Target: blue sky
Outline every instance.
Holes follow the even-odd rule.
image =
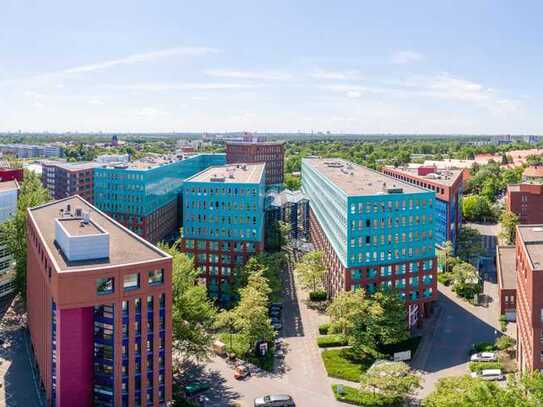
[[[543,3],[535,1],[514,2],[506,1],[281,1],[130,1],[0,0],[0,131],[230,131],[241,130],[268,131],[321,131],[375,133],[446,133],[513,134],[542,132],[543,62],[541,17]]]

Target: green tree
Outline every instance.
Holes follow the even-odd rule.
[[[217,326],[220,328],[234,329],[238,335],[242,337],[243,341],[249,345],[249,349],[254,349],[256,342],[261,340],[270,341],[274,339],[275,333],[268,315],[269,293],[271,291],[261,270],[258,270],[248,276],[248,282],[246,287],[240,289],[240,300],[237,306],[231,310],[221,312],[217,321]]]
[[[491,207],[490,202],[486,196],[476,195],[470,195],[463,198],[462,209],[462,214],[464,218],[469,221],[483,221],[493,217],[493,215]]]
[[[302,287],[309,290],[314,291],[322,289],[324,285],[324,279],[326,270],[323,264],[323,253],[320,251],[311,251],[313,252],[306,253],[295,266],[295,272],[299,279]]]
[[[457,253],[460,258],[465,261],[469,261],[480,256],[484,253],[484,249],[482,243],[482,237],[480,233],[475,229],[467,226],[463,226],[460,231],[457,242]]]
[[[451,272],[454,261],[453,262],[454,246],[451,241],[446,241],[441,249],[438,250],[437,255],[438,259],[438,263],[443,266],[443,271],[447,272]]]
[[[506,210],[501,214],[500,219],[501,230],[500,235],[508,244],[513,244],[515,241],[516,230],[516,226],[519,224],[519,220],[518,216],[514,213]]]
[[[465,261],[454,266],[452,271],[453,277],[453,290],[462,297],[469,299],[473,298],[475,294],[480,293],[480,282],[478,270],[470,264]]]
[[[368,302],[365,296],[364,290],[360,289],[355,291],[345,291],[338,294],[329,305],[327,309],[327,313],[330,318],[332,324],[341,332],[345,335],[349,334],[353,327],[356,320],[363,317],[367,310],[368,306]]]
[[[434,391],[424,400],[423,407],[460,407],[464,406],[477,407],[499,407],[515,405],[516,404],[503,404],[506,397],[505,392],[498,387],[495,383],[489,382],[485,382],[479,379],[474,379],[468,376],[463,376],[459,377],[447,377],[439,380]]]
[[[299,176],[295,176],[289,173],[285,174],[284,180],[286,188],[290,189],[291,190],[299,190],[301,187],[301,179]]]
[[[368,303],[367,309],[364,315],[354,320],[351,337],[354,351],[361,355],[366,354],[375,357],[382,357],[381,350],[384,345],[394,344],[403,341],[409,337],[409,333],[407,323],[407,317],[405,304],[400,297],[399,293],[394,290],[389,290],[385,291],[378,291],[367,299]]]
[[[0,241],[4,242],[9,250],[12,254],[16,263],[15,272],[16,291],[26,299],[26,276],[27,254],[26,226],[28,209],[42,204],[50,200],[47,190],[44,188],[38,175],[33,172],[25,170],[23,182],[21,182],[15,215],[0,225]]]
[[[212,331],[216,316],[216,308],[208,297],[205,285],[196,284],[199,273],[194,269],[193,262],[189,257],[177,249],[178,244],[172,246],[160,245],[160,248],[172,256],[172,312],[174,347],[185,357],[194,357],[201,360],[209,355],[213,338]]]
[[[290,224],[286,222],[280,221],[278,221],[278,227],[280,238],[280,245],[281,247],[288,246],[288,245],[290,241],[290,235],[292,228]]]
[[[420,387],[420,377],[410,372],[409,366],[403,362],[378,361],[368,371],[361,376],[361,391],[366,392],[371,391],[398,400],[404,399],[413,394],[416,389]]]

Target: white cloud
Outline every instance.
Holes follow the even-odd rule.
[[[359,80],[363,78],[358,71],[354,70],[341,71],[329,70],[318,69],[313,72],[309,74],[310,77],[315,79],[330,80]]]
[[[88,99],[88,104],[93,105],[102,105],[105,103],[102,100],[98,99],[90,99],[89,101]]]
[[[101,70],[121,65],[128,65],[143,62],[151,61],[167,57],[176,56],[200,56],[218,52],[216,49],[205,47],[179,47],[175,48],[163,49],[161,50],[129,55],[125,57],[105,61],[93,64],[83,65],[63,70],[62,72],[67,74],[85,72],[89,72]]]
[[[410,50],[401,50],[403,51],[398,51],[392,55],[392,63],[397,64],[409,64],[418,62],[423,59],[423,55],[417,52]]]
[[[288,73],[276,71],[249,71],[239,70],[217,69],[204,70],[204,72],[207,76],[226,78],[241,79],[264,80],[271,80],[269,81],[278,80],[287,80],[292,79],[292,75]]]
[[[168,112],[158,109],[151,107],[146,107],[139,109],[136,113],[137,116],[148,119],[153,119],[160,116],[168,115]]]
[[[97,63],[81,65],[53,72],[35,75],[24,78],[17,78],[0,81],[0,86],[17,84],[21,82],[41,82],[50,83],[50,81],[57,80],[76,74],[100,71],[119,66],[147,62],[174,56],[203,56],[221,51],[217,49],[206,47],[178,47],[142,53],[132,54],[124,57],[103,61]],[[56,84],[55,86],[60,88],[65,86],[62,84]]]
[[[358,91],[354,91],[350,90],[352,91],[347,91],[346,96],[350,98],[359,98],[361,97],[361,93]]]
[[[207,90],[218,90],[241,89],[260,87],[263,85],[255,84],[221,83],[205,83],[146,83],[126,85],[118,88],[135,91],[146,91],[150,92],[171,91],[179,90],[180,91]]]

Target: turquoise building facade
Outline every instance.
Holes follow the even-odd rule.
[[[211,166],[224,164],[226,160],[225,154],[200,154],[181,159],[163,159],[158,162],[137,161],[126,165],[113,165],[95,168],[94,173],[94,204],[101,210],[142,237],[154,243],[164,239],[175,233],[181,225],[181,208],[183,184],[186,179]]]
[[[302,160],[302,190],[310,200],[310,234],[315,247],[324,252],[327,268],[327,290],[331,297],[342,291],[363,288],[370,294],[380,289],[393,288],[398,290],[409,306],[411,324],[415,323],[425,312],[426,304],[434,300],[437,295],[434,227],[435,217],[435,192],[413,186],[364,167],[340,159],[321,159],[314,158]]]
[[[210,297],[221,303],[228,303],[232,298],[232,286],[236,271],[245,264],[251,256],[262,251],[264,244],[264,232],[265,164],[234,164],[218,167],[212,167],[185,181],[183,188],[183,237],[180,249],[192,257],[201,277],[206,283]]]

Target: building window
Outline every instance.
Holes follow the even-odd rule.
[[[110,294],[114,292],[114,278],[101,278],[96,280],[96,284],[97,294],[99,295],[103,295]]]
[[[124,280],[123,285],[124,290],[128,290],[135,289],[139,288],[140,284],[140,282],[139,273],[132,273],[134,274],[129,274],[124,276]]]
[[[148,284],[152,285],[157,284],[162,284],[163,282],[163,269],[159,269],[161,270],[154,270],[149,272],[148,275]]]

